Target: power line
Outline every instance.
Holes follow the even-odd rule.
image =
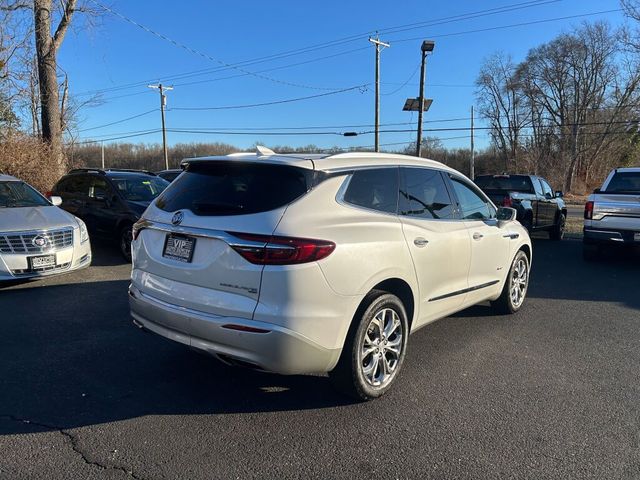
[[[190,52],[224,65],[213,69],[201,69],[174,75],[158,77],[163,81],[167,81],[212,73],[232,68],[237,69],[241,67],[280,59],[340,45],[363,39],[376,32],[385,33],[397,33],[406,30],[433,26],[487,16],[554,3],[563,0],[534,0],[462,14],[426,21],[373,30],[314,45],[256,58],[233,64],[228,64],[179,43],[103,5],[95,0],[91,0],[106,11],[158,37]],[[106,88],[82,92],[75,95],[87,95],[142,86],[159,78],[155,78]],[[360,49],[355,49],[344,53],[350,53]],[[251,76],[254,72],[248,72],[244,73]]]
[[[363,84],[339,90],[313,95],[288,99],[266,102],[249,104],[221,106],[203,107],[174,107],[169,110],[192,111],[223,110],[251,108],[289,103],[324,97],[359,89],[363,94],[367,89],[368,84]]]
[[[552,18],[506,25],[490,27],[480,29],[468,30],[451,33],[429,35],[433,38],[440,38],[475,33],[479,33],[503,29],[519,27],[551,22],[555,21],[572,19],[618,12],[622,11],[622,9],[611,9],[602,11]],[[420,40],[424,37],[414,37],[410,38],[390,40],[395,43],[399,43]]]
[[[83,132],[92,130],[99,129],[118,124],[147,115],[156,111],[156,109],[154,109],[138,114],[119,120],[109,123],[92,127],[81,129],[77,132]]]
[[[112,9],[95,0],[89,0],[104,10],[145,31],[157,37],[189,52],[219,64],[227,68],[231,68],[252,76],[265,80],[280,84],[301,88],[317,90],[335,90],[331,88],[319,87],[295,83],[277,79],[250,71],[238,66],[225,62],[199,50],[190,47],[185,44],[166,36]]]

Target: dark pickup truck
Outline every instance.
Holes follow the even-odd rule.
[[[511,207],[517,210],[517,220],[531,232],[544,230],[549,232],[550,239],[559,240],[563,238],[567,213],[566,207],[562,197],[562,192],[554,192],[546,180],[534,175],[484,175],[475,177],[475,182],[497,206]]]

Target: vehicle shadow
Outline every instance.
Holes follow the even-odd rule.
[[[97,424],[154,414],[213,414],[314,409],[353,403],[334,391],[325,376],[281,376],[227,366],[210,357],[198,354],[184,346],[135,328],[129,318],[127,291],[128,280],[81,284],[54,285],[46,288],[27,287],[7,292],[0,296],[0,309],[3,313],[0,325],[0,418],[11,421],[0,421],[0,435],[32,431],[34,425],[58,429]]]
[[[129,263],[121,254],[115,241],[100,238],[92,239],[91,238],[92,254],[92,266],[106,266],[108,267],[123,265]]]

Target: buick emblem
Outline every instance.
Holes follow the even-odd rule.
[[[46,237],[42,235],[36,235],[32,240],[32,244],[37,247],[42,248],[43,248],[47,245],[48,241],[47,237]]]
[[[184,213],[180,211],[179,211],[175,213],[172,218],[172,224],[174,225],[178,225],[182,222],[184,217]]]

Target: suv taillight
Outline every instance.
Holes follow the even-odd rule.
[[[503,198],[502,205],[504,207],[512,207],[513,204],[512,199],[509,195],[508,195]]]
[[[589,201],[585,203],[584,215],[584,219],[588,219],[589,220],[593,218],[594,203],[593,201]]]
[[[262,265],[283,265],[300,264],[319,260],[327,257],[333,252],[336,246],[333,242],[322,240],[264,235],[259,235],[246,233],[226,232],[239,239],[247,241],[246,243],[240,241],[234,244],[229,243],[232,248],[250,263]]]

